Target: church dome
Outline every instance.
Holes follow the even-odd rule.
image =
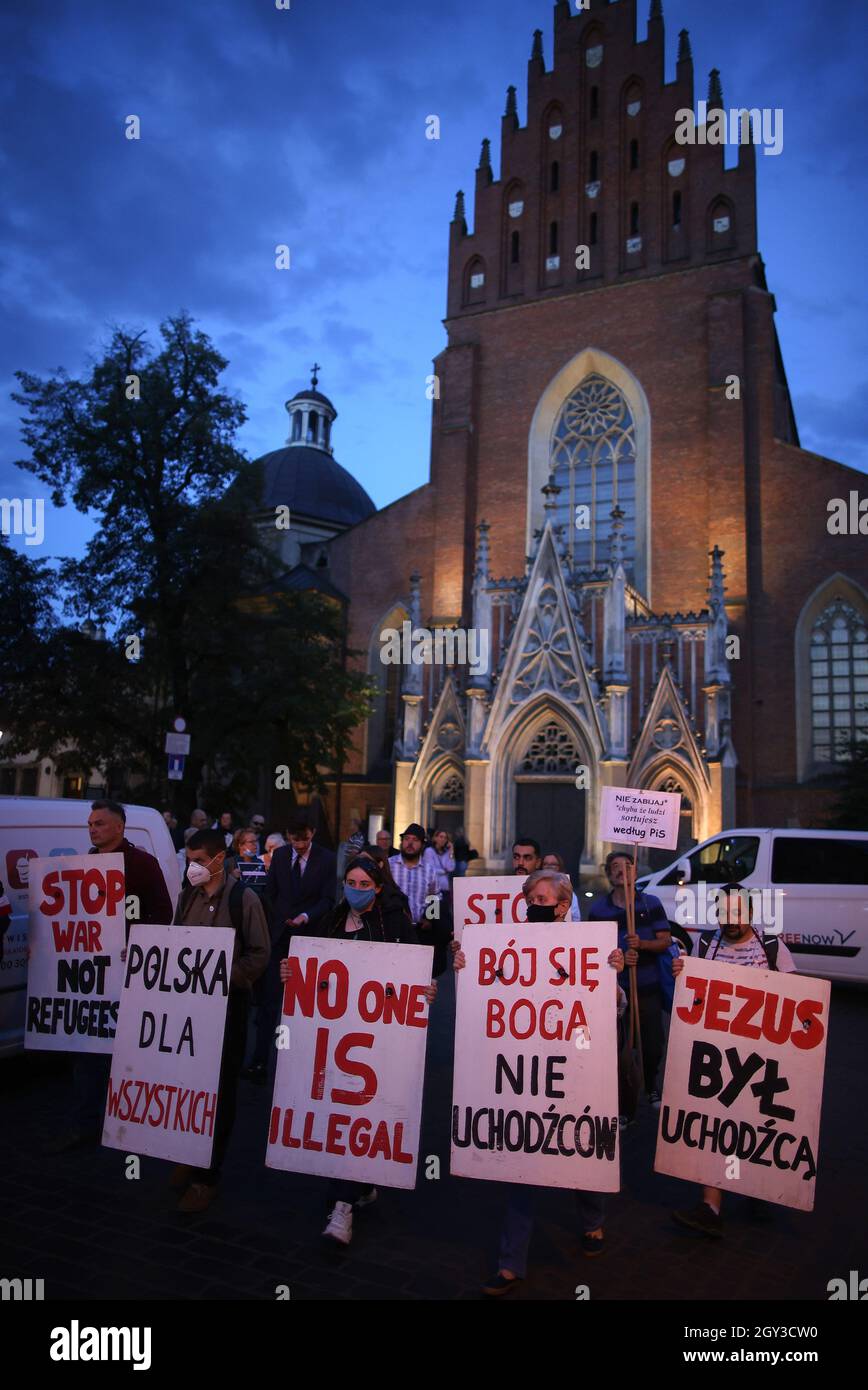
[[[373,514],[376,507],[362,486],[330,454],[319,448],[295,445],[290,445],[265,455],[259,461],[264,471],[262,498],[262,506],[270,511],[280,505],[288,506],[292,515],[334,523],[343,527],[349,527]]]
[[[282,505],[289,507],[291,515],[344,528],[352,526],[373,514],[377,509],[364,489],[333,456],[332,427],[338,413],[331,401],[317,390],[319,366],[315,364],[310,387],[297,392],[285,405],[290,419],[290,431],[285,447],[266,454],[258,460],[264,471],[261,506],[270,510]]]

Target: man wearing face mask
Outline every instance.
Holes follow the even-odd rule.
[[[216,1196],[221,1167],[235,1119],[237,1088],[246,1042],[247,1024],[252,988],[269,964],[270,941],[266,917],[258,895],[240,881],[230,880],[224,866],[226,851],[224,832],[220,828],[198,830],[187,843],[187,873],[175,917],[175,925],[225,927],[235,932],[211,1164],[207,1171],[180,1165],[173,1170],[171,1186],[183,1191],[178,1209],[193,1214],[207,1209]]]
[[[527,1184],[502,1184],[507,1190],[507,1209],[501,1233],[498,1269],[482,1287],[483,1294],[491,1298],[507,1294],[526,1276],[527,1256],[533,1230],[533,1211],[537,1188]],[[569,876],[554,871],[541,869],[530,874],[522,886],[527,905],[527,922],[568,922],[573,892]],[[604,1251],[603,1223],[605,1211],[605,1199],[602,1193],[575,1189],[576,1218],[581,1234],[582,1251],[588,1256],[596,1256]],[[624,969],[624,953],[616,948],[608,958],[609,966],[619,972]],[[458,949],[454,956],[454,968],[459,971],[466,963],[464,953]],[[617,1006],[619,1015],[626,1009],[626,998],[619,986],[617,993]]]

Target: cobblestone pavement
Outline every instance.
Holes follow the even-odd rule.
[[[40,1149],[65,1123],[70,1092],[66,1060],[35,1053],[0,1063],[2,1198],[0,1202],[0,1277],[44,1278],[46,1298],[131,1299],[275,1299],[277,1286],[287,1285],[292,1299],[473,1299],[495,1262],[502,1198],[499,1184],[449,1178],[448,1159],[454,994],[452,978],[445,977],[432,1014],[421,1153],[440,1157],[441,1179],[426,1180],[422,1162],[416,1192],[382,1190],[377,1205],[356,1217],[354,1242],[347,1251],[331,1252],[318,1239],[324,1216],[324,1181],[268,1170],[262,1165],[271,1091],[241,1082],[239,1112],[219,1198],[203,1216],[185,1217],[174,1209],[176,1197],[167,1187],[168,1164],[143,1158],[139,1181],[126,1179],[123,1154],[103,1148],[49,1158]],[[556,1189],[540,1193],[528,1278],[508,1300],[575,1300],[577,1285],[588,1285],[591,1300],[827,1300],[827,1281],[856,1269],[868,1276],[864,1207],[868,1146],[864,1069],[868,992],[835,986],[829,1038],[816,1210],[809,1214],[773,1207],[768,1223],[751,1222],[744,1200],[730,1199],[725,1238],[715,1243],[684,1232],[671,1221],[671,1209],[693,1200],[694,1189],[652,1171],[657,1116],[647,1106],[624,1138],[621,1193],[609,1199],[606,1252],[598,1259],[583,1258],[570,1224],[572,1201]]]

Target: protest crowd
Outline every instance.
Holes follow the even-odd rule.
[[[605,1222],[620,1186],[620,1136],[635,1121],[642,1092],[660,1120],[656,1168],[695,1183],[695,1195],[672,1218],[697,1237],[719,1239],[725,1230],[724,1163],[749,1171],[740,1192],[766,1220],[774,1202],[811,1208],[817,1136],[805,1119],[802,1136],[785,1068],[822,1058],[828,987],[813,979],[786,986],[796,967],[785,944],[753,924],[750,896],[735,882],[720,888],[718,925],[693,937],[670,922],[658,898],[637,888],[635,850],[616,847],[604,862],[609,889],[592,901],[583,919],[579,897],[561,858],[526,834],[512,845],[512,878],[467,875],[476,854],[464,836],[411,823],[397,838],[383,828],[369,844],[358,821],[337,854],[321,845],[303,814],[270,834],[261,814],[238,826],[228,810],[214,818],[197,808],[183,832],[170,811],[164,815],[184,870],[180,895],[173,905],[158,860],[126,839],[124,806],[100,799],[89,813],[90,852],[80,869],[53,870],[37,881],[41,912],[52,924],[57,993],[88,992],[86,966],[61,954],[86,947],[75,906],[86,909],[93,965],[112,956],[102,911],[121,910],[118,959],[99,969],[105,1003],[99,1016],[78,999],[59,1000],[30,982],[27,1046],[64,1046],[63,1031],[82,1035],[73,1059],[70,1128],[48,1146],[54,1155],[100,1143],[175,1161],[168,1179],[183,1213],[204,1213],[217,1198],[241,1085],[274,1088],[266,1164],[321,1175],[326,1240],[341,1248],[352,1242],[354,1215],[381,1198],[379,1187],[415,1185],[428,1010],[438,1008],[438,977],[454,971],[457,1002],[452,1150],[454,1175],[500,1181],[504,1204],[497,1257],[481,1293],[501,1297],[527,1276],[536,1196],[542,1185],[571,1189],[579,1252],[590,1259],[606,1252]],[[31,929],[31,973],[36,975],[43,936]],[[87,865],[104,854],[109,867],[99,885]],[[159,1075],[145,1073],[158,1035]],[[184,1071],[205,1054],[211,1073]],[[754,1116],[732,1104],[753,1094]],[[382,1093],[400,1103],[375,1109]],[[784,977],[775,996],[768,972]],[[129,1131],[141,1124],[140,1148]]]

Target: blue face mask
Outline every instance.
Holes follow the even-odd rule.
[[[351,908],[358,912],[364,912],[373,902],[376,895],[375,889],[361,889],[345,886],[345,897]]]

